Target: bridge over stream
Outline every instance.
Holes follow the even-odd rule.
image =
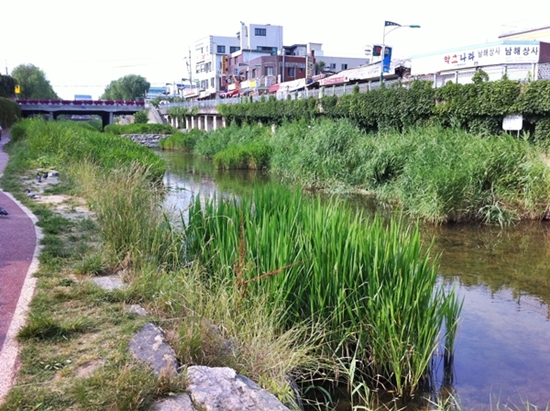
[[[47,117],[51,120],[56,120],[60,115],[79,116],[87,116],[96,115],[101,117],[103,126],[113,123],[114,116],[125,115],[132,115],[144,109],[145,105],[144,101],[100,100],[66,100],[44,99],[33,100],[29,99],[21,99],[16,101],[19,105],[21,109],[23,117],[30,117],[38,115]]]

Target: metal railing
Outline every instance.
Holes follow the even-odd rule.
[[[274,96],[278,100],[313,98],[320,98],[324,96],[340,96],[353,93],[355,87],[359,87],[359,92],[366,92],[380,88],[380,83],[378,81],[365,83],[347,84],[340,86],[328,86],[315,89],[308,89],[286,93],[275,93],[267,95],[251,96],[243,96],[231,98],[219,98],[204,100],[189,101],[165,104],[161,108],[178,107],[187,107],[191,108],[196,107],[200,109],[213,108],[220,104],[237,104],[245,102],[258,102],[263,100],[267,100],[270,96]],[[384,84],[389,85],[400,80],[386,80]]]

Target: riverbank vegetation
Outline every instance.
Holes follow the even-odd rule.
[[[21,110],[18,104],[8,98],[0,97],[0,126],[3,128],[9,128],[13,124],[18,121],[21,117]],[[7,77],[6,75],[1,77]]]
[[[207,201],[203,209],[198,198],[189,212],[189,221],[162,210],[163,189],[158,183],[163,166],[156,154],[124,139],[92,131],[79,125],[28,120],[14,125],[9,164],[1,182],[42,217],[41,225],[56,224],[42,241],[47,252],[42,253],[37,294],[32,303],[29,320],[18,336],[23,345],[18,382],[0,409],[31,409],[40,403],[52,409],[148,409],[154,400],[185,389],[185,382],[178,378],[154,377],[129,354],[126,343],[147,320],[162,325],[182,364],[227,365],[261,384],[291,406],[297,398],[288,381],[306,381],[310,388],[320,386],[319,375],[335,383],[357,382],[364,400],[371,389],[392,386],[401,397],[412,394],[429,371],[431,358],[440,345],[442,356],[453,353],[443,340],[452,334],[461,308],[451,292],[436,286],[437,260],[421,249],[417,230],[408,228],[395,221],[386,227],[382,221],[353,216],[343,203],[324,204],[303,197],[296,191],[258,191],[251,200]],[[30,201],[23,193],[24,184],[32,181],[36,168],[59,170],[63,183],[49,190],[84,197],[96,217],[75,221],[58,217],[47,205]],[[100,289],[90,281],[97,276],[115,273],[127,283],[126,288],[110,291]],[[130,313],[125,308],[139,302],[149,313],[145,319]]]
[[[395,220],[386,225],[381,219],[366,219],[336,201],[327,203],[305,199],[301,193],[269,188],[255,192],[251,198],[225,199],[196,200],[191,208],[186,238],[189,253],[204,264],[218,277],[232,279],[243,296],[258,290],[267,291],[270,306],[285,307],[283,322],[288,325],[304,320],[326,324],[329,331],[325,338],[329,347],[340,360],[351,355],[364,366],[362,370],[370,388],[390,387],[402,397],[412,395],[429,371],[430,362],[442,339],[452,341],[460,306],[453,294],[436,285],[437,265],[421,247],[417,229],[407,229]],[[439,336],[447,320],[447,335]],[[452,344],[448,344],[448,353],[452,353]]]
[[[145,322],[152,321],[163,328],[181,364],[226,365],[258,382],[296,410],[297,395],[288,382],[297,381],[303,386],[300,395],[317,391],[321,400],[309,409],[328,410],[337,406],[328,388],[342,383],[348,390],[349,410],[378,409],[375,389],[393,387],[395,397],[414,393],[420,384],[428,383],[433,360],[440,355],[452,364],[453,339],[461,305],[454,293],[435,282],[439,258],[420,246],[418,229],[396,220],[386,223],[352,214],[344,203],[333,201],[325,204],[303,196],[294,190],[258,190],[251,199],[195,200],[187,216],[174,215],[161,207],[164,192],[158,181],[164,166],[152,152],[124,139],[94,132],[77,125],[27,120],[13,127],[9,164],[0,182],[37,214],[45,233],[36,294],[27,323],[18,336],[23,347],[17,383],[0,409],[150,410],[155,400],[186,390],[183,378],[155,377],[129,354],[126,344]],[[93,213],[75,220],[58,215],[54,207],[32,201],[23,194],[25,185],[32,181],[37,168],[60,170],[61,183],[48,188],[43,196],[62,193],[85,198]],[[92,279],[114,273],[126,283],[125,288],[109,291],[95,286]],[[456,402],[438,398],[424,401],[422,406],[439,409],[460,409]],[[141,318],[127,309],[138,303],[149,313]]]
[[[468,84],[457,84],[450,82],[439,88],[432,88],[432,82],[415,80],[405,85],[400,83],[363,93],[356,92],[339,96],[326,96],[319,98],[280,100],[269,98],[259,102],[245,102],[238,104],[218,104],[218,109],[229,124],[235,123],[239,125],[256,123],[281,125],[286,122],[309,121],[320,118],[347,119],[351,121],[364,132],[384,132],[390,130],[405,131],[412,126],[422,126],[430,123],[458,127],[475,134],[495,135],[503,133],[503,120],[506,115],[522,114],[523,128],[528,134],[531,141],[546,147],[548,143],[550,118],[550,80],[540,80],[523,83],[505,78],[498,81],[485,81],[489,77],[481,70],[477,70]]]
[[[319,119],[281,124],[272,134],[270,127],[258,125],[233,126],[199,135],[192,153],[213,159],[218,168],[260,168],[267,169],[289,182],[315,190],[368,193],[381,202],[395,205],[410,216],[435,223],[474,221],[505,225],[521,219],[545,219],[550,205],[550,173],[541,151],[527,140],[506,134],[496,135],[474,134],[459,127],[445,127],[438,125],[411,127],[403,131],[392,129],[382,132],[365,133],[350,120]]]

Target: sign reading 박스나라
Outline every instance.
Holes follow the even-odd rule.
[[[418,75],[444,71],[449,71],[472,67],[496,65],[530,63],[538,63],[540,55],[540,42],[536,41],[502,41],[497,43],[491,43],[426,55],[418,56],[412,58],[411,69],[411,75]]]

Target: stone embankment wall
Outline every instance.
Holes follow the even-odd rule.
[[[159,141],[168,136],[161,134],[128,134],[126,135],[122,135],[122,137],[129,138],[135,142],[150,148],[159,148]]]

